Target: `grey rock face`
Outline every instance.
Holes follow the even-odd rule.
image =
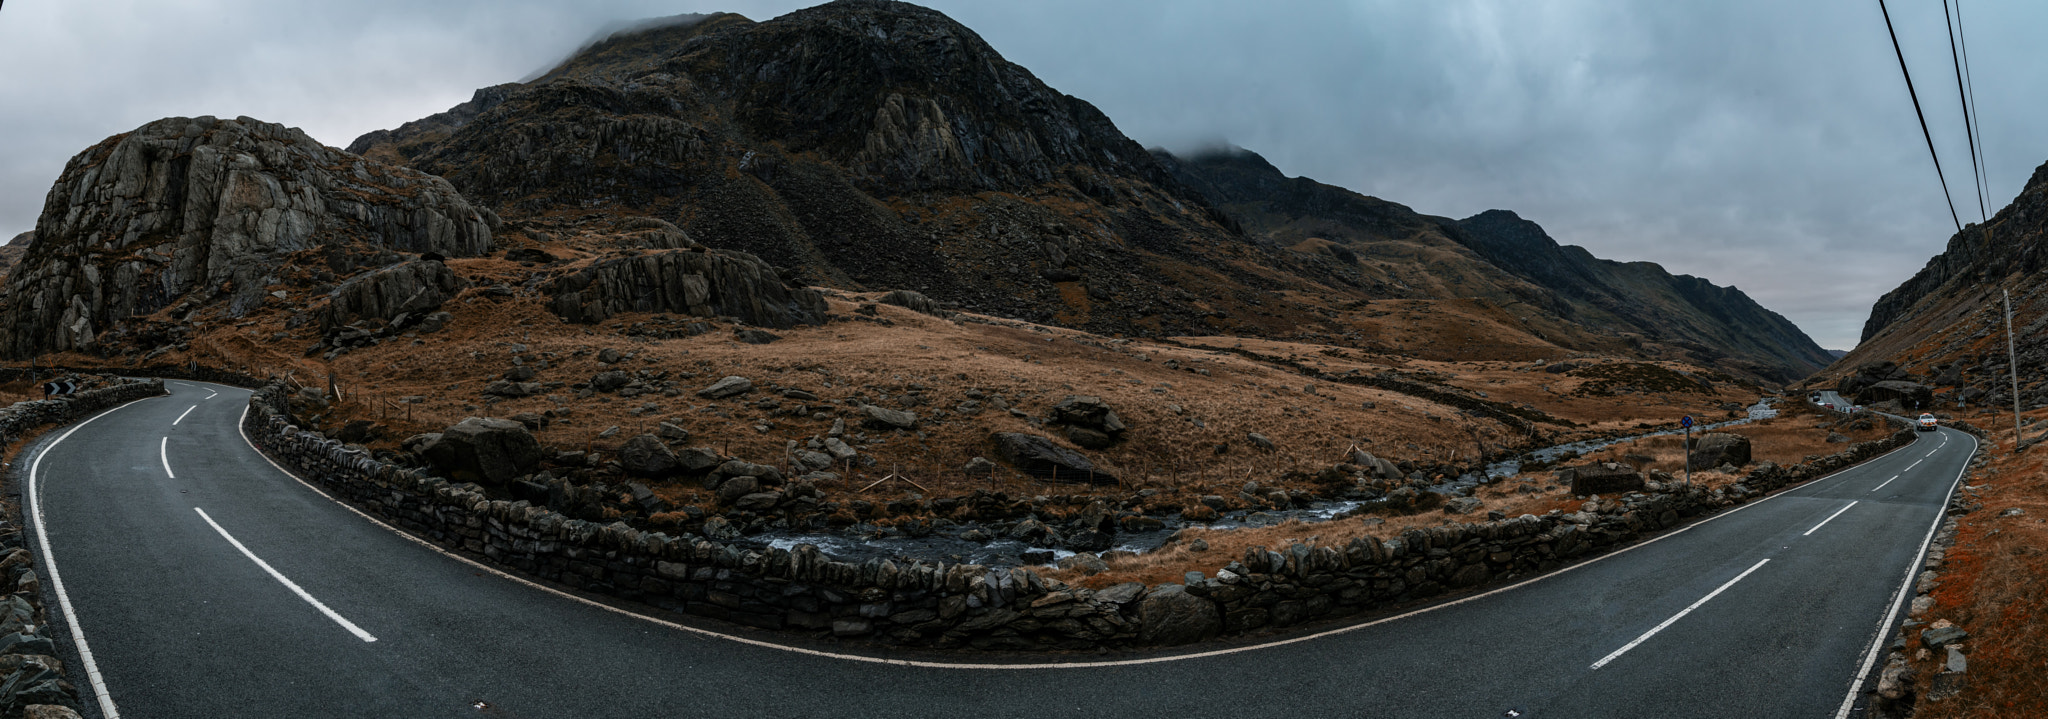
[[[267,298],[274,271],[287,254],[325,245],[348,243],[389,250],[471,257],[489,251],[495,215],[471,205],[442,178],[373,161],[324,146],[298,130],[247,118],[230,119],[164,118],[97,144],[72,159],[48,194],[32,246],[8,277],[8,297],[0,307],[0,350],[11,356],[97,348],[103,335],[120,330],[129,318],[153,313],[184,298],[227,299],[234,314],[254,308]]]
[[[422,450],[423,458],[453,480],[486,484],[499,484],[530,471],[541,458],[541,450],[537,441],[522,424],[508,419],[471,417],[449,428]]]
[[[447,268],[442,262],[431,260],[415,260],[363,274],[345,281],[334,290],[326,315],[328,326],[345,325],[355,320],[368,318],[391,320],[406,314],[421,318],[437,309],[469,284]]]
[[[1077,453],[1054,444],[1046,437],[1017,433],[994,433],[992,437],[998,457],[1024,473],[1058,481],[1106,483],[1113,483],[1117,480],[1112,473],[1095,468],[1089,460]]]
[[[569,322],[592,324],[622,312],[671,312],[701,317],[735,317],[750,325],[785,329],[802,324],[823,324],[827,307],[822,295],[812,289],[787,287],[771,266],[747,253],[722,250],[705,251],[671,250],[599,261],[550,283],[545,291],[552,296],[551,310]]]
[[[1139,603],[1140,640],[1148,644],[1163,645],[1185,644],[1216,636],[1222,628],[1222,618],[1216,604],[1207,599],[1187,593],[1183,584],[1162,584],[1151,589]]]

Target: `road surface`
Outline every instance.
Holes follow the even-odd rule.
[[[1172,653],[1089,655],[896,654],[818,644],[664,614],[671,622],[824,652],[870,653],[935,662],[1069,662],[1067,667],[906,666],[752,645],[668,626],[495,574],[390,531],[284,474],[249,446],[237,430],[247,390],[171,380],[170,396],[137,401],[45,437],[25,458],[35,469],[28,505],[41,522],[38,560],[59,572],[68,616],[52,632],[86,639],[97,675],[71,674],[83,692],[105,691],[103,705],[129,717],[1016,717],[1085,716],[1501,717],[1826,717],[1840,714],[1900,599],[1901,590],[1976,442],[1946,427],[1899,451],[1574,569],[1458,603],[1286,644],[1227,643],[1197,648],[1229,650],[1189,659]]]

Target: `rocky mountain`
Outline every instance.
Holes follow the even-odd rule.
[[[1536,224],[1505,210],[1493,210],[1461,220],[1422,215],[1402,205],[1300,177],[1287,177],[1257,154],[1240,148],[1223,148],[1180,158],[1156,151],[1183,183],[1196,189],[1258,239],[1300,251],[1322,253],[1360,265],[1371,291],[1397,297],[1481,297],[1515,309],[1528,323],[1565,346],[1585,346],[1620,337],[1637,349],[1786,383],[1827,365],[1833,359],[1787,319],[1762,307],[1735,288],[1716,286],[1701,278],[1671,274],[1652,262],[1623,263],[1600,259],[1578,246],[1559,245]]]
[[[466,256],[489,251],[494,215],[467,202],[443,180],[417,171],[370,161],[321,145],[298,130],[247,118],[230,119],[166,118],[103,141],[71,159],[49,193],[27,253],[8,275],[6,300],[0,304],[0,351],[17,358],[47,351],[92,350],[108,335],[129,330],[129,319],[154,314],[184,300],[184,310],[217,300],[227,302],[228,315],[241,315],[272,297],[278,269],[292,253],[320,250],[337,270],[398,261],[397,252]]]
[[[2033,370],[2048,364],[2048,283],[2041,270],[2048,266],[2048,253],[2041,248],[2048,239],[2048,163],[2037,168],[2017,197],[1986,223],[1967,225],[1915,275],[1877,301],[1863,330],[1862,342],[1830,370],[1837,374],[1870,364],[1892,361],[1934,383],[1941,391],[1954,391],[1969,399],[1983,397],[2001,405],[2010,402],[2002,290],[2010,292],[2023,404],[2029,407],[2048,403],[2048,388]]]
[[[1088,102],[1060,93],[1004,58],[973,32],[937,12],[904,3],[842,0],[758,23],[730,13],[683,19],[605,37],[532,82],[490,87],[448,112],[356,139],[349,151],[434,172],[507,219],[505,241],[545,246],[575,232],[568,223],[592,213],[642,215],[673,223],[708,246],[744,251],[814,282],[852,289],[911,289],[960,308],[1115,333],[1281,331],[1318,318],[1274,292],[1354,292],[1336,264],[1252,243]]]

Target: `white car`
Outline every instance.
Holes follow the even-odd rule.
[[[1919,416],[1917,429],[1918,431],[1927,432],[1935,431],[1938,424],[1937,418],[1931,414],[1924,413]]]

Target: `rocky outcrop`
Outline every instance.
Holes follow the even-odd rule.
[[[770,265],[742,252],[671,250],[599,261],[554,281],[546,287],[554,313],[572,323],[596,323],[622,312],[670,312],[702,317],[734,317],[747,324],[775,328],[824,323],[827,307],[822,295],[809,288],[787,286]]]
[[[438,309],[469,283],[452,273],[440,260],[414,260],[353,277],[333,290],[325,319],[330,326],[344,325],[360,319],[375,319],[402,324],[395,321],[408,316],[419,317]]]
[[[1898,401],[1903,410],[1919,410],[1928,409],[1933,406],[1933,389],[1921,383],[1894,380],[1875,383],[1860,390],[1855,396],[1856,403],[1860,405],[1873,405],[1890,401]]]
[[[288,254],[327,245],[354,244],[383,250],[470,257],[489,250],[495,215],[472,206],[441,178],[372,161],[319,144],[299,130],[244,117],[232,120],[203,117],[162,119],[102,142],[72,158],[48,195],[28,253],[8,277],[6,301],[0,305],[0,352],[17,358],[47,351],[94,351],[101,337],[133,317],[151,314],[184,299],[227,302],[229,315],[239,315],[260,304],[278,279],[273,273]]]
[[[1858,366],[1854,372],[1843,378],[1836,385],[1837,392],[1844,395],[1854,396],[1865,388],[1878,383],[1890,381],[1912,381],[1916,378],[1893,361],[1867,362]]]

